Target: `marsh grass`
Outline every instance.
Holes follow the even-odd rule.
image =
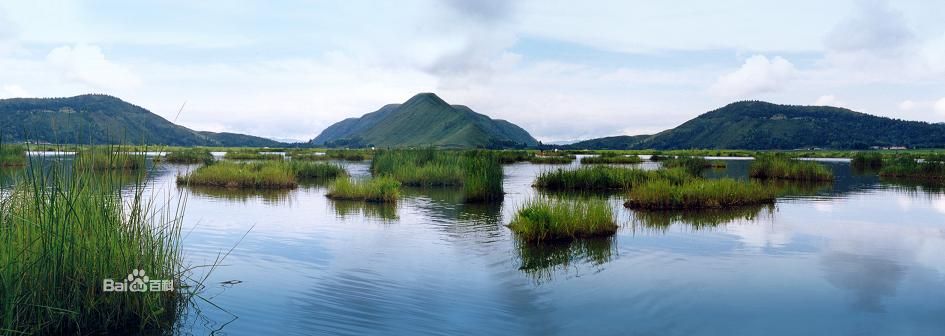
[[[585,157],[581,158],[580,163],[583,164],[633,164],[640,163],[643,161],[639,156],[635,155],[620,155],[616,153],[612,152],[604,152],[597,156]]]
[[[815,162],[792,159],[782,155],[763,155],[756,158],[751,164],[749,168],[749,176],[753,178],[764,179],[777,179],[807,181],[828,181],[833,180],[833,174],[830,169],[823,165]]]
[[[330,163],[297,161],[288,161],[285,163],[291,171],[293,171],[295,176],[300,179],[329,179],[347,175],[346,170],[342,167],[338,165]]]
[[[937,161],[925,160],[920,162],[911,156],[902,156],[886,161],[879,173],[880,177],[906,179],[933,180],[941,180],[945,179],[945,162],[941,161]]]
[[[14,167],[25,166],[27,162],[26,147],[21,145],[4,144],[0,141],[0,167]]]
[[[284,161],[277,161],[240,163],[227,161],[222,161],[198,168],[185,175],[177,175],[177,184],[200,186],[208,186],[232,188],[255,188],[259,189],[276,188],[294,188],[298,185],[295,173]]]
[[[501,200],[503,196],[502,184],[503,170],[496,156],[491,151],[438,151],[432,148],[414,150],[401,150],[379,151],[374,157],[371,164],[371,171],[374,176],[389,176],[407,186],[430,187],[446,187],[450,186],[463,187],[466,202],[477,202]]]
[[[565,241],[582,238],[609,236],[615,234],[618,227],[615,223],[613,213],[609,204],[604,199],[570,199],[543,198],[528,200],[516,213],[508,227],[522,240],[530,242],[553,241]]]
[[[325,152],[325,156],[334,159],[350,161],[362,161],[373,156],[373,151],[367,150],[328,150]]]
[[[122,180],[111,173],[74,163],[70,168],[58,161],[45,168],[29,168],[25,177],[10,191],[0,195],[0,298],[0,330],[5,334],[93,334],[122,331],[136,333],[150,329],[168,330],[193,296],[180,287],[186,270],[182,266],[180,243],[184,198],[159,205],[145,198],[141,184],[137,183],[131,195],[123,199],[120,189]],[[143,269],[150,278],[173,280],[176,290],[167,292],[103,293],[103,279],[124,279],[133,269]]]
[[[663,179],[676,183],[680,183],[690,180],[694,177],[682,169],[645,170],[636,168],[601,166],[591,166],[571,170],[559,169],[541,172],[536,179],[533,186],[540,189],[554,191],[596,191],[629,189],[635,186],[652,179]]]
[[[354,180],[347,178],[341,178],[337,179],[329,186],[329,190],[326,196],[332,199],[341,200],[350,200],[385,203],[396,202],[400,195],[400,182],[390,177],[376,177],[371,179],[361,180]]]
[[[734,180],[725,177],[724,179],[696,179],[680,184],[674,184],[669,181],[656,179],[635,187],[629,191],[625,206],[634,209],[690,209],[721,208],[770,203],[774,202],[776,195],[776,191],[755,182]]]
[[[880,169],[883,165],[883,155],[877,152],[859,152],[853,155],[851,162],[851,166],[855,169],[865,170],[868,169]]]
[[[78,151],[75,158],[75,164],[78,168],[96,171],[122,170],[127,171],[138,170],[142,170],[146,168],[146,159],[145,155],[135,152],[130,152],[122,150],[118,147],[107,146]]]
[[[565,155],[543,156],[536,155],[528,159],[528,161],[534,164],[569,164],[575,160],[575,156]]]
[[[224,159],[235,160],[283,160],[284,156],[280,154],[270,153],[249,152],[239,151],[229,151],[224,155]]]
[[[192,149],[179,150],[167,152],[163,157],[157,157],[154,159],[170,163],[191,164],[201,163],[208,164],[213,162],[214,158],[210,151],[206,149],[196,148],[190,148]]]
[[[661,159],[662,166],[668,168],[683,168],[691,174],[695,176],[699,176],[703,170],[711,168],[726,168],[726,163],[719,161],[711,161],[701,157],[692,157],[680,156],[682,157],[665,158]]]

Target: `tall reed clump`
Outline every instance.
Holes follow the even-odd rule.
[[[364,150],[329,150],[325,152],[325,156],[330,158],[335,159],[350,161],[362,161],[371,156],[372,152]]]
[[[79,168],[98,171],[117,170],[140,170],[146,168],[146,160],[145,155],[137,153],[133,153],[125,151],[121,151],[119,147],[106,146],[102,148],[96,148],[80,151],[76,154],[75,163]]]
[[[765,179],[778,179],[808,181],[828,181],[833,179],[833,174],[828,168],[821,164],[814,162],[791,159],[781,155],[764,155],[756,158],[749,168],[749,176],[754,178]]]
[[[528,159],[528,161],[534,164],[569,164],[575,160],[575,156],[571,155],[535,155]]]
[[[296,173],[283,161],[277,161],[242,163],[223,161],[198,168],[185,175],[177,175],[177,184],[201,186],[208,186],[234,188],[255,188],[259,189],[274,188],[293,188],[297,187]]]
[[[856,169],[880,169],[883,165],[883,158],[882,154],[875,152],[857,152],[853,157],[851,161],[851,166]]]
[[[517,212],[508,227],[521,239],[531,242],[568,240],[583,238],[607,236],[615,234],[618,227],[615,223],[611,207],[604,199],[578,199],[570,200],[549,198],[547,199],[533,199],[526,202]]]
[[[347,175],[347,174],[344,168],[338,165],[330,163],[297,161],[289,161],[285,164],[294,172],[295,177],[302,179],[319,178],[334,178]]]
[[[722,168],[726,167],[725,162],[715,161],[711,161],[701,157],[687,156],[675,157],[662,159],[662,166],[668,168],[682,168],[694,175],[698,176],[704,170],[710,168]]]
[[[145,198],[140,184],[123,200],[119,181],[113,175],[75,164],[69,170],[54,162],[48,169],[29,169],[27,176],[9,192],[0,195],[0,330],[5,334],[79,334],[140,333],[146,330],[170,330],[192,295],[180,286],[184,272],[180,245],[184,199],[158,205]],[[105,279],[125,280],[133,270],[141,270],[152,280],[171,280],[171,291],[120,292],[105,292]]]
[[[382,151],[374,155],[371,166],[373,176],[389,176],[405,185],[427,187],[452,186],[463,186],[465,202],[477,202],[501,200],[503,196],[502,184],[503,170],[498,158],[493,153],[486,151],[469,151],[465,152],[451,151],[438,151],[432,148],[427,149]]]
[[[197,148],[192,148],[188,149],[172,151],[165,154],[162,160],[166,162],[173,163],[190,164],[201,163],[208,164],[213,162],[214,158],[212,154],[209,150]]]
[[[224,159],[237,160],[283,160],[284,156],[280,154],[274,153],[245,152],[241,151],[229,151],[224,154]]]
[[[941,180],[945,179],[945,162],[941,161],[924,161],[920,162],[911,156],[902,156],[885,162],[883,167],[879,172],[880,176],[885,177],[915,179],[934,180]]]
[[[687,209],[720,208],[769,203],[775,200],[776,192],[758,183],[727,179],[696,179],[680,184],[674,184],[664,180],[653,180],[636,187],[629,191],[628,198],[624,206],[635,209]]]
[[[370,202],[381,202],[383,203],[396,202],[400,194],[399,192],[400,182],[392,178],[384,176],[385,177],[377,177],[365,180],[353,180],[346,177],[337,179],[329,186],[329,190],[326,196],[332,199],[345,200],[354,200]]]
[[[581,158],[580,162],[583,164],[633,164],[642,162],[642,160],[639,156],[635,155],[619,155],[614,152],[601,152],[598,156],[586,157]]]
[[[681,183],[689,180],[694,177],[683,169],[670,169],[646,170],[635,168],[600,166],[592,166],[570,170],[560,169],[541,172],[533,184],[534,187],[546,190],[583,191],[618,190],[628,189],[652,179],[662,179],[677,183]]]
[[[26,149],[23,145],[12,145],[0,143],[0,167],[14,167],[23,166],[27,163]]]

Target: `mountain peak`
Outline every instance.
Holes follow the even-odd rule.
[[[449,105],[447,102],[438,96],[434,93],[430,92],[423,92],[415,95],[406,101],[403,105],[408,105],[415,104],[423,102],[428,102],[436,104],[440,104]]]

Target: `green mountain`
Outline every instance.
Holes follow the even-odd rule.
[[[358,147],[369,146],[394,147],[431,145],[441,147],[475,147],[500,148],[536,146],[538,142],[523,129],[507,121],[492,119],[465,106],[448,104],[433,93],[420,93],[401,104],[386,105],[374,112],[366,114],[359,118],[351,118],[343,120],[327,128],[311,141],[312,145],[334,147]]]
[[[560,146],[567,149],[590,149],[594,150],[599,149],[634,149],[634,145],[652,136],[653,135],[645,135],[627,136],[615,136],[586,140],[571,144]]]
[[[863,149],[872,146],[904,146],[912,148],[945,147],[945,125],[880,117],[831,106],[811,106],[781,105],[758,101],[741,101],[703,114],[675,128],[650,136],[616,137],[588,140],[570,146],[570,148],[591,148],[595,145],[605,144],[607,149],[773,149],[825,148],[846,149]]]
[[[0,100],[0,135],[4,142],[32,141],[36,142],[94,144],[145,144],[190,146],[194,145],[215,146],[280,146],[285,144],[259,137],[230,133],[198,132],[175,124],[145,109],[112,96],[91,94],[65,98],[16,98]]]

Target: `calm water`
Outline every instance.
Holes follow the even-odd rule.
[[[463,205],[454,189],[407,190],[405,198],[394,207],[327,200],[324,186],[316,184],[288,192],[234,193],[211,189],[187,189],[186,228],[193,228],[184,242],[189,263],[206,265],[246,236],[211,277],[207,295],[216,306],[202,303],[187,316],[181,334],[206,334],[218,329],[225,335],[397,334],[666,335],[945,335],[945,190],[879,180],[875,175],[853,175],[847,162],[826,162],[838,179],[827,185],[781,185],[791,196],[779,199],[775,205],[727,211],[658,213],[623,209],[621,195],[609,197],[622,228],[614,238],[540,247],[519,245],[506,227],[519,203],[539,195],[530,185],[539,171],[557,166],[524,163],[505,166],[505,201],[495,205]],[[163,165],[153,174],[150,184],[156,191],[175,191],[174,176],[194,166]],[[728,168],[706,173],[710,176],[746,177],[749,161],[730,160]],[[367,175],[367,164],[345,164],[354,175]],[[235,279],[239,284],[220,284]]]

